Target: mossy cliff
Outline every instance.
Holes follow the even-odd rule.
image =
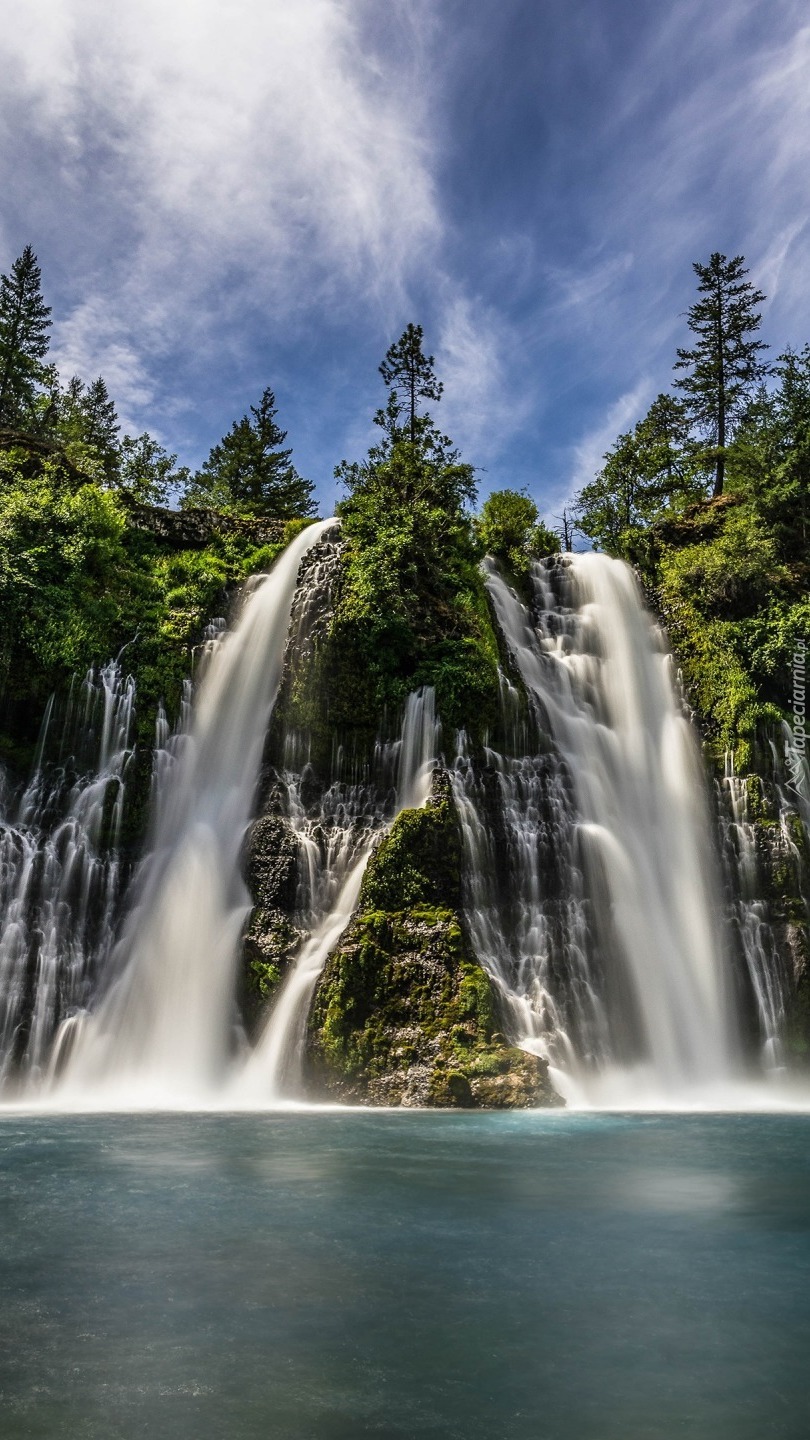
[[[329,958],[316,991],[308,1026],[308,1065],[312,1086],[327,1097],[359,1103],[419,1106],[520,1107],[561,1103],[549,1084],[546,1063],[509,1045],[501,1031],[496,997],[486,973],[470,953],[461,913],[461,837],[448,776],[440,771],[435,774],[431,798],[422,809],[402,812],[372,857],[363,883],[358,911],[336,952]]]

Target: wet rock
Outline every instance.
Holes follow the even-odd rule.
[[[457,818],[447,775],[437,772],[430,801],[422,809],[402,812],[372,859],[362,889],[359,911],[325,968],[315,994],[308,1030],[308,1058],[311,1080],[321,1094],[332,1098],[372,1105],[515,1108],[562,1103],[551,1087],[545,1062],[510,1045],[502,1035],[502,1021],[490,979],[471,953],[460,911],[461,849]]]

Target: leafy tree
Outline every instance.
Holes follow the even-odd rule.
[[[249,415],[234,423],[230,431],[211,451],[207,460],[188,486],[180,504],[185,506],[208,505],[218,509],[238,508],[253,514],[282,519],[305,517],[314,513],[313,484],[301,477],[291,463],[292,448],[282,448],[287,435],[277,425],[275,397],[270,388],[264,391],[258,407],[251,406]]]
[[[727,257],[715,251],[706,265],[695,261],[693,268],[698,278],[699,298],[687,312],[689,326],[696,338],[693,349],[679,348],[675,369],[687,372],[675,382],[685,397],[689,417],[712,447],[714,458],[714,496],[720,495],[724,490],[727,446],[748,398],[767,369],[759,357],[766,344],[753,338],[761,323],[759,309],[766,297],[747,280],[743,256]]]
[[[189,484],[189,470],[185,467],[176,468],[177,456],[170,453],[145,431],[138,437],[125,436],[120,447],[119,481],[121,488],[141,503],[156,506],[166,506],[169,502],[172,491],[180,490]]]
[[[29,244],[12,266],[10,275],[0,275],[0,425],[11,428],[29,426],[35,421],[37,392],[45,376],[44,358],[47,354],[50,308],[45,305],[41,289],[41,271],[32,248]]]
[[[405,414],[407,435],[413,445],[418,441],[418,400],[440,401],[444,386],[435,376],[433,355],[425,356],[422,349],[423,327],[409,323],[399,340],[390,347],[378,370],[390,392],[386,410],[377,412],[376,422],[384,427],[393,441],[396,437],[403,410]]]
[[[604,458],[605,464],[592,482],[584,487],[575,500],[576,526],[598,545],[612,553],[634,558],[640,531],[660,516],[669,505],[699,498],[703,493],[703,482],[699,456],[691,440],[688,412],[684,403],[663,392],[657,396],[646,416],[632,430],[621,435]]]
[[[508,490],[493,492],[484,503],[478,523],[479,534],[486,550],[503,559],[516,574],[526,573],[532,559],[560,551],[560,538],[539,521],[538,507],[526,493]]]

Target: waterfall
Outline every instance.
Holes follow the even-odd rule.
[[[501,839],[511,857],[518,897],[509,910],[491,882],[504,869],[492,852],[499,839],[462,757],[456,768],[456,788],[471,871],[470,921],[478,951],[509,1003],[519,1042],[547,1054],[568,1098],[622,1097],[641,1089],[666,1101],[732,1078],[738,1065],[732,986],[713,902],[718,885],[700,755],[674,686],[671,663],[660,634],[645,610],[633,574],[625,564],[597,553],[554,559],[532,568],[533,614],[522,604],[492,564],[487,567],[487,587],[508,650],[530,697],[547,753],[520,761],[495,759]]]
[[[726,772],[721,785],[720,828],[724,858],[731,881],[730,915],[753,995],[761,1041],[761,1058],[765,1072],[779,1072],[785,1064],[782,1041],[785,1019],[785,1006],[788,984],[783,962],[778,952],[768,914],[768,908],[760,893],[761,879],[754,826],[750,818],[748,788],[745,780],[734,773],[733,756],[726,756]]]
[[[308,526],[285,550],[270,573],[250,583],[238,622],[215,643],[191,710],[190,727],[173,756],[162,792],[147,856],[134,885],[135,897],[112,959],[117,978],[94,1012],[77,1028],[61,1085],[67,1093],[103,1087],[108,1093],[130,1094],[135,1102],[195,1099],[215,1090],[227,1068],[234,1022],[234,983],[239,937],[251,903],[240,872],[242,842],[251,816],[268,721],[280,682],[285,648],[301,558],[335,522],[325,521]]]
[[[119,891],[120,863],[118,852],[133,713],[134,683],[114,661],[98,672],[90,671],[81,685],[72,690],[61,725],[57,725],[54,703],[48,705],[32,779],[20,797],[12,796],[5,778],[0,817],[0,1081],[14,1080],[32,1090],[41,1083],[57,1025],[86,1002],[108,955]],[[56,760],[45,758],[55,746]]]
[[[301,1097],[303,1090],[303,1066],[307,1015],[317,982],[326,960],[348,925],[359,897],[364,871],[381,831],[402,809],[421,806],[428,799],[437,740],[434,690],[427,686],[408,697],[400,740],[392,746],[378,746],[374,770],[383,775],[394,766],[397,780],[392,804],[383,798],[378,787],[331,785],[313,818],[306,818],[300,804],[300,782],[288,785],[288,809],[306,861],[307,887],[310,903],[307,927],[310,933],[272,1008],[267,1024],[237,1088],[243,1096],[266,1102]]]

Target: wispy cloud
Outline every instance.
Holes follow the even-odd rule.
[[[492,484],[529,484],[554,507],[593,474],[618,431],[668,379],[694,289],[691,263],[718,249],[746,255],[753,279],[770,295],[762,338],[801,345],[810,330],[810,225],[805,223],[810,92],[810,29],[804,0],[681,0],[669,7],[624,0],[574,0],[565,8],[508,0],[497,7],[417,0],[135,0],[0,0],[0,232],[7,261],[30,239],[43,258],[57,357],[67,371],[104,375],[130,423],[163,426],[171,448],[206,449],[231,407],[244,406],[257,384],[276,384],[301,461],[326,478],[335,459],[362,444],[379,394],[373,367],[407,319],[422,320],[446,385],[441,421]]]
[[[441,418],[467,457],[477,457],[484,465],[494,456],[501,454],[525,420],[532,402],[531,394],[515,380],[520,357],[515,355],[516,334],[492,308],[462,295],[456,295],[444,305],[436,365],[445,385]]]
[[[645,407],[653,397],[653,387],[648,378],[641,380],[630,390],[623,394],[612,404],[601,422],[575,442],[571,449],[569,478],[549,499],[552,510],[561,511],[564,506],[570,506],[573,495],[591,481],[602,468],[605,454],[609,451],[618,436],[630,428],[642,415]]]
[[[437,242],[442,227],[432,177],[432,144],[424,99],[404,92],[399,72],[367,50],[361,0],[172,0],[135,0],[115,8],[101,0],[4,0],[0,42],[5,77],[1,116],[20,138],[13,154],[6,148],[4,184],[11,184],[10,166],[27,160],[52,190],[51,224],[59,226],[83,269],[84,296],[55,336],[66,359],[91,349],[96,368],[118,365],[123,403],[141,404],[145,396],[144,366],[121,364],[121,352],[134,346],[142,360],[167,348],[179,330],[200,346],[211,340],[205,324],[194,327],[195,307],[221,306],[278,324],[321,302],[334,308],[384,292],[390,304]]]

